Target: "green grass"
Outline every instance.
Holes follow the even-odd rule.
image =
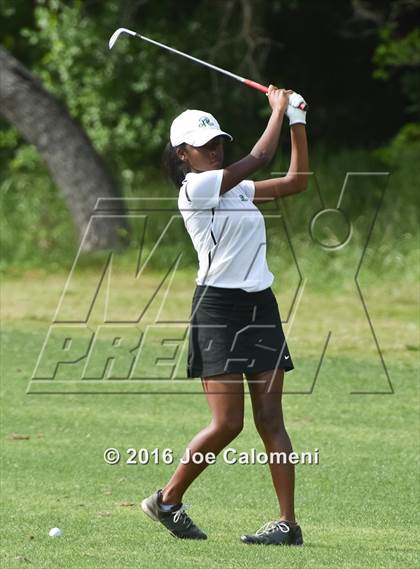
[[[286,421],[296,452],[319,450],[320,464],[297,466],[296,512],[304,533],[304,548],[249,547],[239,542],[239,534],[255,530],[279,513],[267,465],[226,465],[221,459],[198,478],[185,496],[192,518],[210,537],[203,543],[177,541],[146,517],[139,508],[140,500],[165,483],[176,465],[105,465],[102,451],[113,446],[124,452],[128,447],[172,448],[177,461],[189,439],[210,420],[206,399],[200,394],[100,395],[27,395],[28,384],[66,277],[32,272],[19,279],[8,279],[3,283],[2,433],[2,567],[123,569],[135,567],[220,569],[296,567],[322,569],[419,567],[418,471],[418,330],[412,284],[379,280],[365,284],[364,292],[395,391],[394,395],[352,395],[351,390],[387,387],[370,337],[351,282],[334,292],[308,288],[302,302],[302,315],[291,332],[290,345],[297,369],[286,377],[286,391],[309,386],[314,365],[319,357],[319,339],[334,329],[326,360],[312,395],[285,395],[284,402]],[[177,282],[176,301],[167,310],[172,318],[188,310],[194,275],[181,274]],[[250,402],[247,394],[245,431],[230,445],[239,450],[264,449],[253,426]],[[71,295],[75,311],[97,278],[94,271],[81,273]],[[282,313],[289,299],[288,282],[275,287]],[[137,290],[142,301],[158,280],[152,273]],[[48,530],[56,525],[64,531],[61,539],[48,538]],[[129,275],[122,274],[119,291],[131,282]],[[129,300],[120,293],[117,306],[123,310]],[[30,437],[18,440],[16,434]]]

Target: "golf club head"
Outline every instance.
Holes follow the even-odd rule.
[[[126,33],[130,35],[136,36],[138,34],[137,33],[131,30],[124,28],[118,28],[112,35],[109,41],[109,49],[113,49],[112,48],[116,42],[121,33]]]

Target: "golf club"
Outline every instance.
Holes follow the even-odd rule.
[[[118,28],[112,35],[109,41],[109,49],[113,49],[112,48],[122,33],[126,33],[158,46],[162,48],[187,58],[197,63],[201,64],[241,82],[249,87],[256,89],[264,93],[268,93],[268,88],[265,86],[249,79],[244,78],[238,75],[216,66],[199,59],[146,37],[126,28]],[[303,110],[307,110],[308,106],[304,103],[298,106]]]

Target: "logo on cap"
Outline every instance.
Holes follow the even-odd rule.
[[[209,126],[210,127],[216,127],[215,123],[208,117],[207,116],[203,116],[198,119],[198,125],[200,128]]]

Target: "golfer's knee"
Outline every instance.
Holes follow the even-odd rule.
[[[258,409],[254,414],[254,422],[257,430],[262,437],[282,434],[286,434],[285,428],[282,415],[278,410],[274,410]]]
[[[238,436],[241,432],[243,428],[243,417],[226,417],[212,422],[213,429],[217,431],[217,433],[224,437],[228,443],[229,442]]]

